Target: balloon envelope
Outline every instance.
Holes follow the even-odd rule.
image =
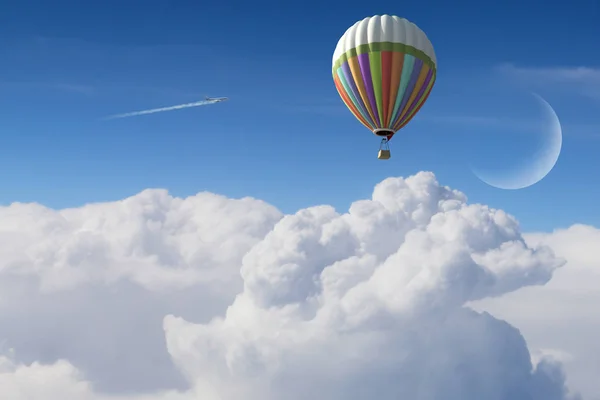
[[[390,137],[411,120],[425,102],[430,93],[436,79],[436,59],[433,46],[423,31],[408,20],[394,16],[384,15],[369,17],[357,22],[345,32],[338,42],[334,52],[332,70],[334,82],[339,94],[346,105],[359,121],[377,135]]]

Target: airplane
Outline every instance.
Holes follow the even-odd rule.
[[[206,101],[219,102],[227,101],[229,99],[226,97],[221,97],[213,98],[206,96],[205,99]]]

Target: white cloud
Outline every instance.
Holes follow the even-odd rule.
[[[451,125],[466,126],[479,129],[500,128],[506,129],[510,132],[515,132],[519,134],[535,132],[539,130],[539,120],[534,119],[514,118],[509,117],[487,116],[463,115],[440,114],[436,115],[425,115],[422,120],[425,122],[447,126]]]
[[[497,71],[501,73],[534,85],[542,85],[546,86],[550,84],[559,87],[572,90],[596,99],[600,99],[600,68],[586,67],[582,66],[576,67],[520,67],[510,64],[505,64],[498,67]]]
[[[505,64],[498,67],[500,71],[533,78],[545,79],[569,83],[577,82],[580,83],[585,83],[600,84],[600,68],[594,68],[581,66],[577,67],[520,67],[510,64]]]
[[[454,125],[472,128],[477,128],[477,133],[481,134],[493,127],[497,131],[504,128],[506,132],[516,134],[531,134],[540,130],[540,119],[532,119],[501,117],[458,115],[427,115],[421,120],[424,122],[447,126]],[[600,125],[591,123],[590,124],[580,123],[568,123],[560,123],[565,134],[575,134],[581,137],[600,137]]]
[[[163,191],[146,191],[123,201],[54,212],[38,205],[17,204],[0,209],[0,337],[5,338],[4,349],[14,348],[14,354],[0,359],[0,392],[15,400],[178,400],[363,399],[412,399],[569,400],[558,358],[545,356],[553,346],[541,346],[534,364],[525,341],[516,328],[485,313],[478,313],[463,305],[472,301],[498,296],[529,286],[544,285],[564,263],[547,246],[531,247],[524,242],[515,219],[501,211],[467,203],[464,194],[439,185],[431,173],[421,173],[407,179],[389,178],[376,186],[371,200],[355,201],[348,213],[340,214],[328,206],[311,207],[285,217],[266,203],[251,199],[233,200],[205,193],[186,199],[173,198]]]
[[[81,208],[64,210],[57,212],[35,204],[15,204],[0,209],[0,239],[4,245],[0,254],[0,271],[13,274],[35,276],[40,279],[42,291],[51,291],[73,287],[85,282],[107,283],[128,279],[148,289],[187,287],[199,282],[229,282],[238,271],[235,265],[250,247],[266,234],[282,215],[276,209],[260,201],[252,199],[231,200],[209,193],[202,193],[186,199],[172,198],[165,190],[146,190],[138,195],[118,202],[106,204],[92,204]]]
[[[8,357],[0,357],[0,387],[3,398],[14,400],[35,400],[39,399],[48,400],[193,400],[191,393],[184,393],[172,390],[159,392],[149,395],[117,395],[98,394],[94,392],[92,383],[84,378],[79,370],[65,360],[60,360],[52,364],[46,365],[35,362],[30,365],[17,364]]]
[[[176,312],[195,321],[204,321],[222,312],[242,286],[239,268],[243,255],[267,233],[282,216],[274,207],[254,199],[233,200],[205,192],[185,199],[173,198],[162,190],[149,190],[119,202],[88,205],[80,208],[55,211],[36,204],[15,204],[0,209],[0,339],[5,339],[5,346],[14,347],[18,362],[52,362],[64,357],[91,376],[100,389],[111,392],[127,390],[151,390],[167,387],[186,387],[185,381],[175,369],[164,344],[162,319],[166,314]]]
[[[534,355],[545,354],[560,361],[564,364],[570,383],[581,390],[587,399],[600,399],[600,383],[597,379],[600,369],[600,323],[598,308],[600,301],[600,230],[591,226],[575,225],[567,229],[558,230],[550,234],[530,234],[525,236],[528,243],[532,245],[544,244],[550,246],[558,256],[565,258],[568,262],[565,267],[555,272],[551,281],[543,287],[532,287],[524,288],[496,299],[487,299],[474,305],[476,309],[488,311],[500,318],[505,319],[519,328],[529,343]]]

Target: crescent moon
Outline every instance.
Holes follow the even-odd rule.
[[[516,168],[509,172],[504,172],[497,174],[486,173],[471,167],[472,172],[482,181],[487,184],[496,188],[513,190],[525,188],[533,185],[542,180],[553,168],[559,158],[562,147],[562,131],[560,122],[558,117],[554,110],[549,103],[536,93],[532,93],[540,102],[546,114],[546,128],[548,135],[541,148],[533,155],[529,161]]]

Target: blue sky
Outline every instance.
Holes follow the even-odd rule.
[[[422,170],[434,171],[441,183],[463,191],[474,201],[505,209],[517,216],[525,230],[549,230],[579,222],[600,225],[597,205],[600,201],[600,116],[600,53],[594,51],[600,34],[600,5],[594,1],[550,2],[536,1],[503,1],[502,6],[478,2],[415,1],[402,3],[387,1],[224,2],[107,0],[100,2],[62,1],[22,1],[3,5],[0,17],[0,100],[2,128],[0,150],[1,204],[35,201],[57,209],[91,202],[121,199],[147,188],[167,188],[173,195],[184,196],[206,190],[234,197],[252,196],[268,201],[286,212],[317,204],[331,204],[343,212],[353,200],[370,196],[374,184],[389,176],[407,176]],[[418,24],[432,40],[438,60],[438,80],[427,103],[414,120],[391,141],[392,159],[384,162],[376,159],[379,141],[355,119],[340,101],[331,78],[331,57],[338,39],[356,20],[381,13],[400,15]],[[512,165],[532,153],[544,134],[530,128],[543,117],[529,91],[538,92],[554,107],[563,125],[563,152],[554,170],[540,183],[520,191],[504,191],[486,186],[471,173],[468,165],[493,166]],[[201,99],[206,95],[231,97],[229,103],[108,121],[101,120],[108,115],[184,103]]]

